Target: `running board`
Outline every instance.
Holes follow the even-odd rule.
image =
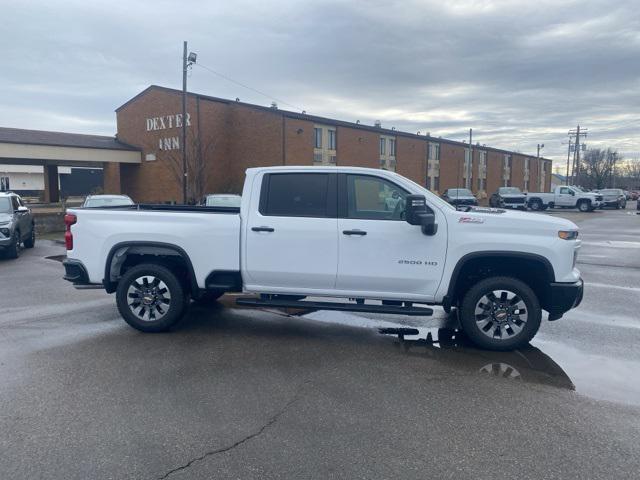
[[[253,307],[299,308],[301,309],[345,311],[356,312],[390,314],[397,314],[413,316],[431,316],[433,313],[433,309],[425,307],[385,305],[375,305],[360,303],[349,303],[327,302],[274,299],[248,298],[240,298],[235,301],[237,305]]]

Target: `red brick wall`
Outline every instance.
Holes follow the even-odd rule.
[[[512,157],[511,180],[511,186],[519,188],[524,191],[524,164],[525,156],[518,154],[513,154]]]
[[[421,139],[398,136],[396,147],[396,157],[397,163],[396,172],[410,179],[423,186],[426,186],[427,164],[427,142]]]
[[[487,158],[487,196],[490,197],[499,187],[503,186],[503,152],[488,151]]]
[[[439,192],[443,193],[446,189],[460,187],[464,187],[464,179],[463,175],[464,165],[464,146],[455,145],[441,142],[440,145],[440,187]]]
[[[314,126],[313,122],[290,118],[285,118],[285,165],[313,165],[314,143]],[[336,138],[339,144],[340,139]]]
[[[119,163],[113,163],[105,162],[103,165],[103,190],[105,194],[117,194],[122,193],[121,178],[121,168]]]
[[[379,168],[380,164],[379,145],[379,134],[373,132],[338,126],[337,129],[337,164],[344,166],[355,166],[362,167]]]

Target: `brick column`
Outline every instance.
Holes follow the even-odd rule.
[[[56,203],[60,201],[59,188],[58,165],[44,165],[44,203]]]
[[[121,178],[121,169],[119,163],[112,163],[104,162],[103,165],[103,189],[105,194],[118,194],[122,193]]]

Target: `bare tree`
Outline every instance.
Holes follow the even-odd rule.
[[[213,164],[212,158],[215,151],[215,143],[213,140],[203,141],[197,136],[192,136],[188,135],[186,144],[187,166],[187,202],[191,204],[201,201],[208,192],[211,178],[211,168]],[[180,149],[174,149],[165,151],[165,157],[171,168],[172,173],[182,189],[183,169],[182,153]]]
[[[586,151],[581,161],[581,167],[580,176],[578,183],[583,186],[590,188],[599,189],[605,188],[611,182],[613,173],[614,166],[622,160],[617,151],[607,148],[606,150],[597,148],[593,148]]]

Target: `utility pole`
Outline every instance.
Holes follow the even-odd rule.
[[[569,143],[574,138],[574,157],[571,175],[572,180],[571,183],[575,185],[575,183],[579,182],[580,168],[580,137],[586,138],[588,133],[586,128],[581,130],[579,124],[576,129],[571,130],[568,132],[569,138]]]
[[[571,139],[570,139],[568,143],[568,150],[567,159],[566,170],[565,185],[569,186],[569,176],[570,160],[571,144],[572,146]]]
[[[187,164],[186,141],[186,105],[187,83],[187,41],[184,41],[183,46],[183,77],[182,100],[182,136],[181,140],[182,160],[182,169],[183,177],[182,181],[183,199],[183,204],[187,204]]]
[[[466,179],[466,183],[465,187],[469,189],[471,189],[472,185],[471,184],[471,173],[473,169],[473,155],[472,132],[472,128],[470,128],[469,131],[469,164],[467,168]]]

